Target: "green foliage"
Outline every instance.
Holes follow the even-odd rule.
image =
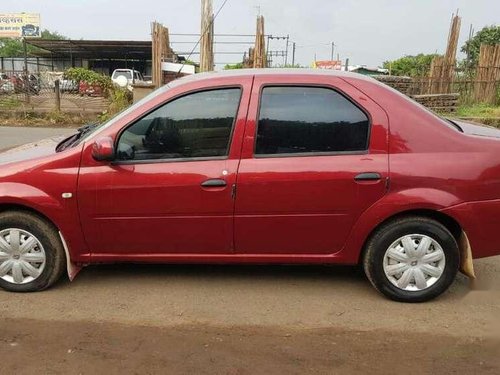
[[[238,63],[236,64],[229,64],[225,65],[224,70],[228,70],[243,69],[243,63]]]
[[[23,45],[21,39],[0,38],[0,57],[20,57],[24,55]],[[52,32],[46,29],[41,33],[43,39],[58,40],[68,39],[57,32]],[[27,44],[27,50],[28,56],[40,50],[39,48]]]
[[[108,91],[113,87],[111,79],[109,76],[102,74],[96,72],[88,69],[82,68],[70,68],[65,71],[65,76],[69,79],[79,82],[83,81],[88,83],[91,85],[97,85],[101,87],[104,91]]]
[[[235,64],[229,64],[225,65],[224,70],[231,70],[238,69],[242,69],[244,68],[243,63],[237,63]],[[289,64],[283,64],[275,66],[277,68],[308,68],[299,64],[293,64],[295,65]]]
[[[480,44],[485,44],[489,45],[500,44],[500,26],[487,26],[478,32],[469,40],[461,47],[461,51],[467,54],[466,65],[469,68],[475,68],[477,64],[479,59],[480,49]]]
[[[300,65],[301,64],[280,64],[275,67],[277,68],[294,68],[301,69],[308,68],[308,67]]]
[[[46,29],[43,29],[41,33],[41,37],[42,39],[55,40],[67,40],[68,38],[61,34],[56,31],[54,31],[52,32]]]
[[[21,40],[5,38],[1,38],[0,41],[0,57],[18,57],[23,56],[23,48]],[[29,50],[29,46],[28,46],[28,52]]]
[[[133,99],[132,94],[128,89],[124,88],[117,87],[113,87],[113,89],[110,96],[111,100],[110,107],[109,105],[109,109],[99,116],[99,122],[103,123],[103,122],[107,121],[113,117],[118,113],[125,109],[132,104]]]
[[[429,72],[431,64],[433,58],[437,56],[436,54],[419,54],[414,56],[405,56],[396,60],[391,61],[387,61],[383,63],[383,68],[390,70],[392,75],[402,76],[419,77],[425,76]]]

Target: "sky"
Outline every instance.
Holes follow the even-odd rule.
[[[309,66],[315,60],[329,60],[331,56],[331,43],[335,43],[334,56],[344,60],[348,58],[351,65],[380,66],[384,61],[419,53],[444,53],[452,14],[459,9],[459,15],[463,18],[459,46],[468,38],[470,24],[477,31],[487,25],[500,24],[500,0],[227,0],[226,4],[217,17],[214,26],[216,34],[255,34],[256,17],[260,12],[265,18],[265,33],[275,36],[289,36],[290,41],[288,63],[292,61],[292,41],[296,45],[295,63]],[[23,12],[41,13],[42,27],[74,39],[141,40],[150,40],[150,22],[156,20],[169,28],[171,34],[190,33],[200,33],[200,0],[11,0],[1,0],[0,13]],[[219,66],[241,61],[243,52],[248,49],[253,41],[251,37],[236,37],[222,36],[216,38],[216,42],[232,42],[236,44],[215,44],[215,61]],[[171,35],[172,46],[176,52],[191,52],[198,38],[194,36]],[[284,51],[286,44],[284,40],[271,39],[269,50]],[[213,0],[214,13],[218,11],[225,0]],[[285,62],[283,57],[275,57],[274,62],[278,64]],[[190,59],[198,61],[199,57],[195,52]]]

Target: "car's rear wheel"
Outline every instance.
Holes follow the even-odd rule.
[[[0,287],[6,290],[16,292],[31,292],[46,289],[59,279],[64,270],[65,260],[65,254],[58,233],[48,222],[37,216],[26,212],[16,211],[0,212]]]
[[[456,240],[447,228],[437,221],[423,217],[406,217],[391,221],[379,228],[368,241],[364,258],[364,267],[366,275],[375,288],[391,299],[404,302],[421,302],[430,300],[440,295],[447,290],[454,280],[459,266],[459,252]]]

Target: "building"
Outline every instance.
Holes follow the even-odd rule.
[[[81,67],[93,70],[110,76],[115,69],[125,68],[138,70],[145,76],[151,76],[152,46],[152,41],[121,41],[99,40],[62,40],[28,39],[27,43],[38,48],[28,56],[28,71],[35,73],[46,71],[63,71],[71,67]],[[15,58],[0,57],[0,71],[22,71],[24,67],[24,58],[20,56]],[[182,63],[186,60],[172,51],[170,64]]]

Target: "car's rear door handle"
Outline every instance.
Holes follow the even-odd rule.
[[[209,188],[224,187],[227,185],[226,181],[221,179],[210,179],[201,183],[201,186],[205,188]]]
[[[381,180],[382,176],[378,173],[372,172],[364,172],[366,173],[362,173],[355,176],[354,180],[362,182],[363,181],[376,181]]]

